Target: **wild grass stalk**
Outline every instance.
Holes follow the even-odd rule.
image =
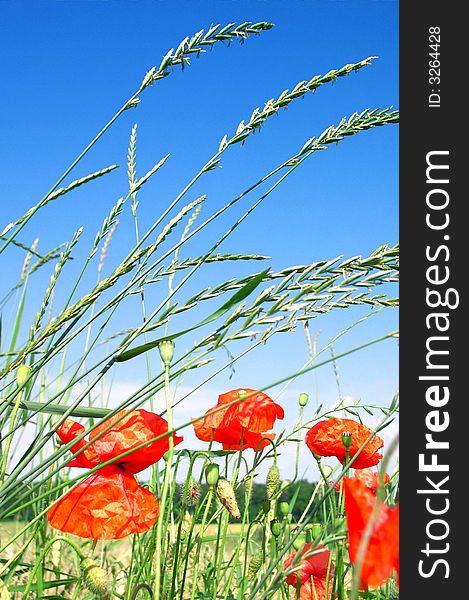
[[[206,194],[190,197],[233,147],[242,145],[274,115],[297,99],[372,64],[374,56],[307,79],[265,103],[222,139],[215,152],[143,228],[138,209],[149,181],[167,165],[168,153],[141,177],[137,169],[137,123],[132,127],[127,154],[127,189],[109,210],[79,265],[73,261],[85,238],[80,227],[69,241],[48,251],[39,250],[37,236],[31,245],[18,238],[31,227],[38,212],[51,203],[57,212],[65,195],[115,171],[115,164],[67,183],[66,179],[124,112],[137,107],[144,91],[216,44],[256,35],[272,28],[269,22],[216,25],[186,38],[145,75],[141,83],[36,204],[2,229],[0,252],[26,252],[18,280],[1,297],[0,310],[13,312],[6,336],[0,319],[0,520],[18,520],[18,529],[0,541],[0,592],[38,599],[54,589],[68,598],[88,600],[95,596],[132,600],[148,595],[156,600],[275,598],[286,600],[300,592],[284,582],[289,575],[301,571],[301,562],[319,554],[321,545],[329,548],[325,596],[356,599],[359,591],[359,570],[377,511],[366,528],[358,562],[353,568],[347,550],[343,497],[333,486],[349,476],[356,460],[378,432],[392,423],[398,411],[397,396],[387,405],[347,400],[341,393],[336,405],[300,403],[298,419],[263,447],[253,447],[253,456],[242,448],[249,440],[249,427],[242,425],[236,444],[225,442],[219,451],[214,429],[205,449],[176,448],[172,436],[209,417],[224,419],[225,411],[241,412],[254,395],[276,389],[275,402],[281,403],[291,385],[305,381],[304,375],[328,366],[336,369],[339,360],[377,344],[395,339],[396,332],[382,334],[335,353],[335,343],[373,315],[399,305],[391,290],[398,279],[398,246],[382,244],[367,256],[341,256],[275,270],[268,266],[241,276],[237,266],[271,260],[267,256],[242,251],[223,252],[222,245],[313,155],[364,131],[398,123],[398,112],[391,109],[366,109],[343,118],[306,142],[289,157],[216,208]],[[144,488],[159,498],[159,516],[153,528],[131,537],[128,559],[117,558],[119,543],[54,534],[47,522],[47,514],[86,481],[111,473],[126,473],[127,462],[158,440],[167,440],[164,463],[153,464]],[[259,351],[279,334],[300,328],[305,329],[308,360],[288,374],[279,372],[250,392],[206,412],[196,406],[192,420],[177,421],[174,410],[254,351]],[[315,455],[319,476],[299,510],[301,455],[304,433],[317,422],[347,414],[360,421],[381,412],[382,417],[354,455],[348,456],[330,483],[321,457]],[[71,477],[67,468],[70,459],[92,455],[97,442],[123,424],[128,413],[147,406],[166,420],[167,431],[134,444]],[[318,316],[355,307],[368,310],[365,316],[353,316],[345,329],[318,349],[318,339],[311,340],[308,325]],[[137,370],[143,357],[145,381],[122,400],[110,402],[113,378],[123,362],[133,361]],[[116,265],[110,255],[111,242],[122,233],[116,226],[128,210],[132,216],[133,239]],[[202,271],[225,264],[229,277],[186,292]],[[42,297],[31,298],[29,279],[42,273],[56,261]],[[384,460],[377,498],[394,505],[397,496],[398,467],[384,494]],[[264,490],[263,506],[256,503],[257,475],[269,465],[276,486]],[[79,434],[57,445],[57,433],[70,425],[70,417],[87,419]],[[277,456],[292,446],[294,459],[287,479],[276,472]],[[207,468],[215,464],[224,482],[201,487]],[[137,324],[122,322],[123,305],[136,303],[139,316]],[[194,255],[190,244],[206,235],[212,225],[219,226],[214,239],[204,238],[205,246]],[[236,530],[229,512],[235,497],[243,501]],[[76,271],[64,301],[57,293],[71,270]],[[370,598],[392,598],[392,579]],[[175,393],[190,372],[196,381],[176,399]],[[185,471],[181,498],[177,497],[177,478]],[[94,285],[87,283],[92,264],[98,269]],[[233,213],[249,195],[249,205],[239,215]],[[98,574],[108,581],[101,589],[93,579]],[[191,507],[191,498],[203,489],[202,497]],[[291,493],[291,500],[281,509],[282,496]],[[156,405],[158,394],[164,394],[164,408]],[[92,437],[95,426],[104,423],[99,436]],[[295,557],[288,568],[284,561],[293,551]],[[159,348],[161,368],[153,365]],[[234,497],[222,497],[223,485]],[[61,552],[50,566],[60,542]],[[155,288],[157,301],[148,299]]]

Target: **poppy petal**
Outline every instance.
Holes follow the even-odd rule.
[[[326,596],[326,580],[313,577],[302,585],[300,589],[300,600],[324,600]],[[328,595],[331,599],[332,591],[332,580],[330,580],[329,587],[329,591]]]
[[[378,509],[377,516],[374,522],[368,544],[362,562],[360,576],[362,586],[378,587],[384,583],[398,567],[399,555],[399,507],[391,508],[382,502]],[[356,562],[364,532],[372,516],[377,499],[365,485],[357,479],[344,479],[345,508],[348,528],[349,554],[352,564]]]
[[[213,436],[214,429],[212,427],[205,425],[205,417],[200,419],[192,419],[192,424],[194,428],[194,432],[197,438],[202,441],[208,441],[208,442],[212,440]]]
[[[329,591],[328,596],[331,597],[332,591],[332,581],[334,573],[333,564],[330,564],[330,551],[323,546],[318,546],[314,549],[311,543],[306,543],[302,549],[301,556],[300,568],[286,577],[286,583],[294,587],[297,586],[298,576],[300,579],[301,586],[300,591],[300,600],[323,600],[325,596],[327,580],[327,571],[329,566]],[[297,552],[294,551],[288,555],[284,563],[285,570],[291,566]],[[309,556],[303,556],[313,551],[316,553]]]
[[[364,469],[360,469],[356,471],[353,478],[360,480],[375,496],[379,486],[380,478],[380,474],[378,471],[374,471],[370,468],[366,468]],[[385,473],[383,479],[383,485],[387,485],[390,481],[389,473]]]
[[[317,423],[310,429],[306,435],[305,440],[306,444],[312,453],[321,456],[334,456],[344,464],[346,457],[346,450],[342,440],[342,435],[346,432],[351,433],[352,437],[352,441],[349,450],[351,458],[355,456],[372,433],[371,429],[357,422],[350,419],[331,418]],[[378,452],[384,445],[383,440],[378,436],[375,433],[362,449],[353,463],[353,468],[358,469],[370,467],[376,465],[381,459],[383,455]]]
[[[129,411],[121,410],[112,417],[104,421],[92,430],[89,438],[95,440],[92,445],[94,451],[99,458],[101,462],[117,457],[126,452],[167,432],[169,427],[167,421],[157,414],[141,409]],[[169,436],[165,436],[126,456],[119,463],[128,473],[136,473],[143,470],[161,459],[169,447]],[[174,446],[178,444],[184,439],[173,433]]]
[[[217,405],[218,409],[215,413],[213,408],[206,412],[204,418],[192,421],[196,437],[204,441],[215,441],[221,443],[225,450],[243,450],[247,448],[258,450],[268,445],[270,440],[274,440],[275,434],[266,432],[272,428],[277,418],[284,419],[284,409],[265,394],[249,388],[239,388],[219,395]],[[225,408],[220,408],[224,405],[239,401]]]
[[[140,533],[146,531],[156,522],[159,511],[159,505],[156,497],[146,489],[139,485],[134,477],[123,472],[119,468],[110,466],[105,468],[86,478],[48,511],[47,516],[51,526],[56,529],[86,538],[101,539],[119,539],[134,533]]]
[[[83,438],[70,448],[71,452],[76,455],[67,466],[72,466],[86,468],[91,468],[99,464],[99,460],[93,451],[92,445],[88,446],[85,450],[81,450],[87,443],[86,439]],[[85,427],[79,423],[71,419],[68,418],[57,428],[56,433],[64,444],[68,444],[85,432]]]

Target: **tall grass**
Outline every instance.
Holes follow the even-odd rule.
[[[296,170],[314,155],[367,130],[398,123],[398,111],[376,108],[354,113],[307,140],[298,151],[216,210],[203,196],[193,197],[193,190],[235,145],[242,145],[274,115],[303,96],[372,64],[374,56],[301,82],[268,101],[224,136],[212,155],[149,225],[139,218],[139,192],[165,166],[170,156],[160,157],[146,174],[139,174],[137,124],[132,128],[127,155],[128,186],[106,216],[88,251],[83,246],[81,226],[67,243],[43,253],[21,241],[23,231],[34,229],[34,219],[44,207],[114,171],[116,164],[67,182],[78,171],[81,161],[123,113],[136,106],[153,85],[161,85],[176,66],[189,67],[189,57],[226,41],[262,34],[272,28],[269,23],[214,26],[185,39],[146,74],[129,98],[34,206],[4,227],[0,237],[0,252],[7,261],[10,252],[24,252],[24,263],[16,285],[1,294],[1,315],[15,315],[1,337],[0,470],[0,598],[90,598],[97,596],[126,599],[279,598],[299,597],[299,591],[285,584],[285,577],[299,566],[284,570],[285,558],[306,540],[330,548],[335,564],[328,593],[340,599],[356,595],[359,585],[347,557],[345,524],[341,514],[342,495],[333,489],[318,457],[320,478],[300,519],[292,517],[300,489],[299,451],[288,478],[277,482],[254,518],[249,508],[258,469],[275,465],[279,449],[303,444],[304,432],[320,419],[345,414],[364,421],[381,413],[373,432],[382,430],[395,418],[398,410],[397,396],[385,407],[341,400],[333,407],[298,405],[297,423],[265,448],[251,454],[217,449],[211,442],[203,451],[173,446],[171,435],[166,459],[151,468],[146,485],[160,500],[160,514],[154,528],[120,542],[88,540],[53,530],[45,519],[47,510],[89,474],[103,468],[102,464],[76,476],[66,469],[75,441],[58,445],[55,432],[68,417],[80,418],[86,429],[77,439],[86,440],[94,425],[124,409],[148,408],[163,415],[172,431],[182,432],[193,424],[174,420],[173,409],[256,348],[268,352],[273,337],[302,327],[309,336],[308,323],[317,316],[356,306],[369,307],[370,314],[397,307],[397,299],[389,295],[398,279],[398,247],[383,244],[368,256],[337,256],[276,271],[262,265],[267,256],[245,253],[221,253],[222,244]],[[275,381],[265,382],[263,392],[326,365],[336,365],[341,357],[397,336],[387,331],[365,344],[334,355],[335,343],[366,318],[351,322],[346,329],[320,349],[309,339],[310,353],[304,365],[294,372],[279,373]],[[123,363],[142,365],[137,357],[145,357],[143,385],[114,407],[107,402],[112,376]],[[192,494],[198,496],[208,463],[218,463],[221,476],[230,482],[243,508],[237,525],[211,485],[202,487],[203,493],[193,505]],[[124,257],[111,268],[106,255],[126,210],[132,215],[134,230]],[[214,265],[224,264],[230,277],[194,292],[186,292],[201,270]],[[183,255],[191,239],[203,238],[205,227],[218,226],[217,239],[196,256]],[[30,298],[28,286],[31,277],[43,276],[43,298]],[[250,206],[223,229],[230,209],[248,197]],[[121,321],[122,305],[132,305],[139,316],[137,325]],[[198,382],[176,399],[177,388],[187,373],[195,374]],[[368,597],[395,598],[395,585],[391,580]],[[395,503],[398,483],[397,470],[385,491],[387,502]],[[158,358],[162,345],[175,344],[174,356]],[[85,254],[81,266],[70,269],[77,247]],[[353,465],[353,459],[333,474],[338,482]],[[148,290],[158,286],[158,303],[148,303]],[[250,264],[251,275],[240,275],[239,264]],[[35,306],[34,315],[25,311],[26,299]],[[98,588],[99,577],[107,579],[106,590]],[[288,507],[280,502],[290,490]],[[161,391],[165,404],[155,401]],[[186,484],[177,488],[182,473]],[[94,285],[89,274],[98,271]]]

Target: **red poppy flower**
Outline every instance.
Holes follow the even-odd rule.
[[[222,444],[224,449],[236,450],[249,448],[258,449],[262,448],[269,444],[268,439],[274,439],[275,434],[266,432],[273,427],[276,419],[284,419],[284,409],[265,394],[251,389],[235,389],[219,396],[216,406],[205,413],[205,417],[193,421],[195,435],[202,441],[216,441]],[[221,408],[216,412],[212,412],[214,409],[230,403],[241,398],[239,402],[225,408]]]
[[[360,481],[376,496],[379,485],[380,479],[380,474],[378,471],[374,471],[371,469],[367,468],[358,470],[354,473],[354,479],[358,479]],[[390,481],[390,476],[385,472],[383,480],[383,485],[387,485]]]
[[[366,468],[362,469],[355,470],[354,476],[350,479],[357,479],[360,481],[376,496],[378,487],[379,487],[380,474],[378,471],[374,471],[370,468]],[[383,480],[383,485],[387,485],[390,481],[389,473],[385,473]],[[343,480],[343,478],[334,486],[334,490],[341,491]]]
[[[326,597],[327,577],[327,573],[330,560],[330,552],[323,546],[317,546],[314,550],[319,552],[303,558],[304,554],[312,552],[312,543],[306,543],[301,552],[301,557],[300,568],[286,577],[286,583],[296,588],[299,580],[301,585],[300,590],[300,600],[324,600]],[[286,571],[291,566],[295,567],[294,559],[296,552],[295,550],[285,558],[284,567]],[[332,593],[333,566],[331,563],[329,571],[328,600]]]
[[[51,527],[83,537],[98,539],[118,539],[133,533],[140,533],[149,529],[156,521],[159,511],[159,505],[156,497],[137,482],[133,475],[161,459],[169,447],[168,435],[154,442],[149,441],[169,431],[167,422],[159,415],[141,409],[129,411],[123,410],[101,423],[90,432],[90,441],[94,440],[87,448],[83,449],[87,442],[83,438],[70,448],[77,455],[67,465],[85,468],[91,468],[129,451],[145,442],[149,443],[112,464],[102,468],[82,481],[47,512]],[[67,418],[57,430],[57,434],[64,443],[69,443],[86,430],[82,425]],[[183,438],[173,434],[174,445],[181,442]]]
[[[362,588],[366,586],[377,587],[383,584],[391,575],[393,571],[399,572],[399,506],[392,508],[381,502],[372,528],[371,533],[361,566],[360,579]],[[357,561],[361,540],[371,518],[377,499],[371,492],[358,478],[344,479],[345,509],[348,527],[349,556],[351,561],[354,565]]]
[[[348,419],[331,418],[317,423],[307,432],[305,440],[306,444],[312,453],[322,456],[335,456],[344,464],[346,457],[346,449],[342,441],[342,435],[345,433],[350,433],[352,438],[349,450],[350,458],[354,457],[360,448],[372,433],[369,428],[355,421]],[[360,469],[370,467],[378,464],[383,455],[378,452],[384,445],[383,440],[375,434],[358,455],[352,466],[356,469]]]

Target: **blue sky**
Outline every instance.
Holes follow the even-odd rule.
[[[43,209],[18,238],[29,245],[38,236],[41,253],[68,239],[79,226],[85,227],[75,261],[64,273],[56,301],[70,289],[77,272],[80,256],[85,255],[104,217],[119,196],[126,194],[126,152],[132,124],[138,123],[138,170],[140,177],[167,153],[172,154],[166,166],[140,193],[140,224],[143,231],[214,152],[224,134],[234,132],[239,121],[250,117],[252,110],[300,81],[376,54],[379,58],[368,68],[322,88],[269,120],[260,133],[226,155],[222,169],[206,176],[188,199],[207,193],[207,215],[302,147],[305,141],[346,116],[366,108],[398,106],[398,3],[389,1],[205,0],[171,2],[164,0],[65,1],[21,0],[0,3],[0,46],[4,87],[0,117],[3,141],[1,148],[2,220],[5,224],[18,217],[41,197],[85,145],[139,85],[145,73],[186,36],[216,23],[266,20],[275,23],[274,29],[230,47],[219,44],[182,72],[178,69],[142,95],[139,108],[127,111],[70,176],[67,182],[116,162],[122,168]],[[398,241],[398,127],[394,125],[361,134],[312,157],[287,180],[220,249],[224,252],[255,252],[273,257],[269,263],[275,269],[337,256],[367,255],[380,244]],[[392,340],[339,363],[342,394],[386,405],[397,388],[397,344]],[[231,381],[226,374],[213,387],[262,387],[277,377],[296,371],[308,357],[303,334],[279,336],[273,344],[239,365]],[[385,311],[348,335],[336,346],[337,353],[397,328],[397,311]],[[359,310],[335,313],[311,322],[311,333],[324,343],[367,311]],[[336,400],[337,389],[334,372],[329,367],[294,384],[326,403]],[[109,248],[108,270],[134,241],[129,206]],[[24,255],[15,249],[2,258],[2,278],[5,291],[16,282]],[[31,280],[26,310],[33,315],[50,277],[45,272]],[[232,275],[229,266],[207,272],[189,284],[187,294]],[[230,213],[192,246],[194,254],[231,223]],[[116,373],[117,380],[145,378],[143,362]],[[83,293],[96,281],[96,264],[84,280]],[[134,323],[137,307],[128,306],[122,318]],[[238,273],[256,272],[260,265],[243,265]],[[237,216],[250,204],[245,203],[231,214]]]

